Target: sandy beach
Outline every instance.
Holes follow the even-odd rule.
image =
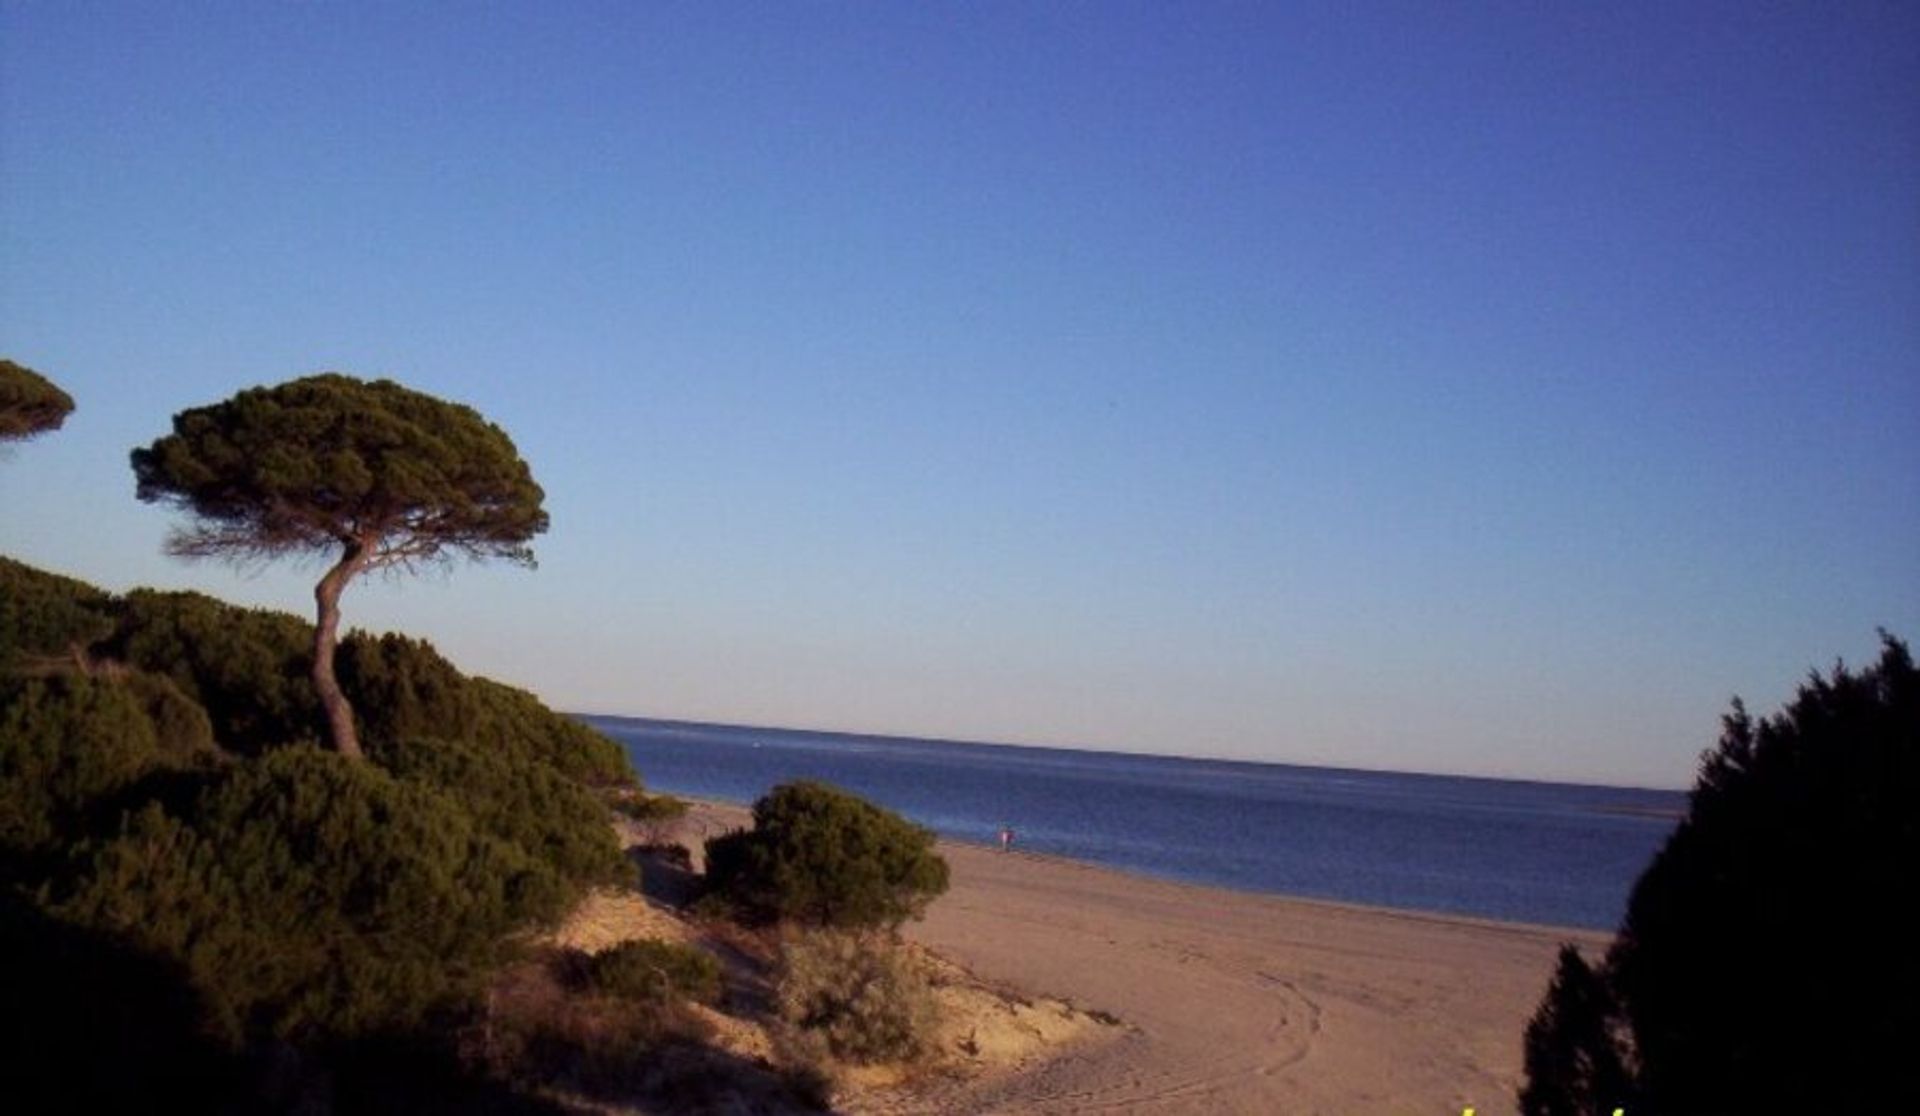
[[[1013,1070],[848,1106],[855,1111],[978,1112],[1443,1113],[1512,1111],[1521,1062],[1521,1034],[1549,976],[1557,946],[1568,939],[1598,948],[1606,939],[1594,933],[1247,894],[1160,881],[1052,857],[946,842],[940,848],[952,867],[952,887],[906,935],[994,983],[1020,994],[1061,998],[1085,1010],[1115,1015],[1125,1024],[1089,1040],[1044,1052]],[[745,822],[740,807],[702,805],[690,837]]]

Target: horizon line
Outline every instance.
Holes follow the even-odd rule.
[[[1497,782],[1582,787],[1662,793],[1689,793],[1694,785],[1666,786],[1375,767],[1341,766],[1325,763],[1144,750],[1129,750],[1080,744],[995,741],[936,736],[917,736],[899,732],[850,731],[841,729],[715,721],[624,713],[611,713],[563,710],[563,714],[577,718],[597,718],[649,722],[654,724],[837,736],[857,740],[964,745],[982,747],[1063,751],[1127,757],[1231,763],[1445,779],[1474,779]]]

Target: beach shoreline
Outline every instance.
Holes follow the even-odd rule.
[[[954,837],[942,834],[937,836],[937,847],[943,853],[956,848],[1111,873],[1121,877],[1237,896],[1395,918],[1453,924],[1479,925],[1494,930],[1505,929],[1563,936],[1568,940],[1605,943],[1613,938],[1610,932],[1586,927],[1381,904],[1238,887],[1227,884],[1194,881],[1141,869],[1115,866],[1064,854],[1036,851],[1016,845],[1004,854],[995,841]],[[694,818],[707,817],[709,824],[700,839],[751,824],[751,803],[658,791],[688,803]],[[704,852],[696,847],[690,850],[698,862]]]
[[[951,1082],[853,1107],[869,1112],[1409,1112],[1512,1112],[1520,1079],[1522,1032],[1546,985],[1562,941],[1598,953],[1611,936],[1593,931],[1254,893],[1173,881],[1066,858],[945,839],[939,845],[952,870],[951,887],[905,935],[992,983],[1024,995],[1053,997],[1123,1021],[1116,1038],[1060,1049],[1004,1075]],[[691,844],[751,821],[745,806],[702,799],[694,802],[681,830]]]

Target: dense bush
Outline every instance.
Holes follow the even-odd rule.
[[[485,678],[468,679],[484,715],[472,738],[479,744],[523,742],[531,754],[577,782],[595,787],[636,787],[641,784],[625,750],[608,736],[574,719],[552,711],[531,693]]]
[[[915,1058],[927,1050],[938,1021],[938,1008],[926,975],[907,953],[883,938],[823,930],[792,937],[783,944],[776,994],[780,1014],[786,1021],[823,1037],[835,1056],[851,1062],[897,1061]]]
[[[830,927],[894,926],[923,912],[928,903],[947,889],[947,863],[932,851],[933,833],[845,791],[821,783],[804,781],[781,785],[753,804],[754,827],[709,840],[706,845],[708,885],[715,897],[751,921],[788,920]]]
[[[1920,1080],[1904,1070],[1920,994],[1920,959],[1911,948],[1911,913],[1920,897],[1920,677],[1904,644],[1887,636],[1879,662],[1868,670],[1812,677],[1782,714],[1756,721],[1736,702],[1716,749],[1706,755],[1684,820],[1636,884],[1621,931],[1599,968],[1584,976],[1566,961],[1528,1031],[1525,1111],[1540,1115],[1625,1109],[1634,1113],[1920,1109]],[[1615,1064],[1631,1068],[1624,1095],[1608,1092]]]
[[[0,677],[0,847],[18,855],[33,854],[67,842],[83,831],[85,819],[98,803],[118,794],[165,761],[153,723],[135,689],[117,680],[68,674],[42,678]]]
[[[26,659],[58,657],[72,658],[76,650],[85,650],[112,632],[111,601],[105,592],[77,580],[42,571],[0,555],[0,670],[20,665]]]
[[[23,657],[37,660],[82,658],[116,662],[171,679],[178,691],[204,709],[220,747],[244,755],[257,755],[276,746],[319,740],[324,719],[310,678],[313,632],[311,622],[283,612],[237,607],[199,593],[135,590],[118,599],[86,584],[0,557],[0,669]],[[464,675],[423,639],[355,632],[342,640],[336,668],[367,739],[390,746],[411,736],[457,739],[509,754],[515,761],[545,763],[576,782],[595,787],[635,787],[639,782],[623,749],[604,734],[547,708],[533,694],[486,679]]]
[[[308,748],[290,748],[236,768],[206,791],[186,820],[150,806],[130,819],[122,835],[98,848],[86,877],[57,912],[76,923],[120,934],[140,947],[182,960],[221,1032],[236,1038],[252,1035],[338,1036],[407,1025],[470,988],[486,966],[498,958],[507,931],[558,915],[566,891],[552,870],[515,847],[481,833],[454,800],[422,784],[394,779],[376,767]]]
[[[623,854],[604,807],[596,795],[544,763],[520,758],[511,749],[495,748],[459,740],[414,738],[389,746],[370,736],[371,756],[397,776],[434,786],[455,798],[480,830],[515,844],[572,882],[588,885],[632,880],[633,868]]]
[[[711,954],[692,946],[661,940],[634,940],[618,944],[586,958],[585,971],[588,986],[606,994],[637,1001],[656,1001],[677,996],[703,1003],[717,1002],[721,991],[721,973],[719,963]]]
[[[129,692],[147,717],[154,730],[156,746],[163,760],[170,764],[179,765],[205,758],[216,749],[211,722],[203,707],[180,691],[176,684],[165,675],[129,670],[110,670],[106,675]]]
[[[572,780],[590,786],[636,785],[637,780],[624,750],[611,739],[581,723],[553,712],[529,693],[485,679],[464,676],[426,641],[390,634],[376,637],[356,632],[341,643],[336,667],[343,687],[355,707],[363,735],[372,749],[418,736],[466,740],[491,751],[509,753],[517,760],[547,764]]]
[[[100,648],[102,656],[166,676],[207,711],[218,743],[229,751],[251,756],[284,744],[319,739],[319,703],[310,683],[311,627],[293,616],[268,610],[240,608],[198,593],[134,590],[118,601],[116,631]]]

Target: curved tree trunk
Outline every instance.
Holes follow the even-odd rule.
[[[313,656],[312,677],[326,716],[334,749],[344,755],[357,759],[363,756],[357,737],[352,708],[338,684],[334,669],[334,659],[340,615],[338,605],[340,596],[350,579],[363,568],[371,555],[371,548],[356,541],[346,544],[342,559],[325,574],[316,586],[315,593],[318,610]]]

